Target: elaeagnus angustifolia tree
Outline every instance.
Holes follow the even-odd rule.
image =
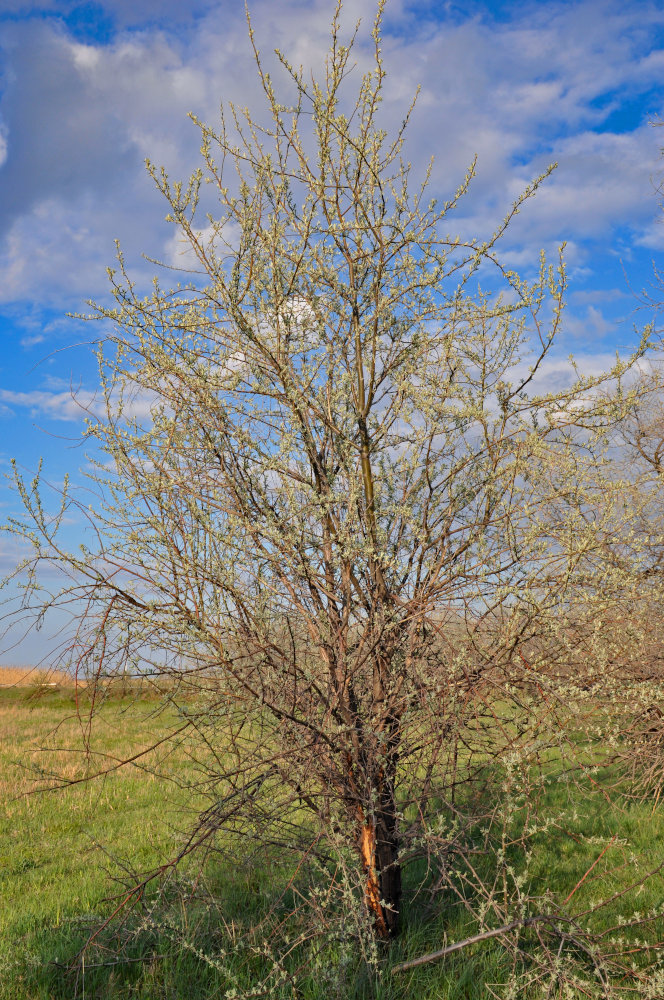
[[[601,479],[600,435],[622,406],[620,395],[595,391],[603,382],[620,380],[625,364],[600,377],[576,376],[566,388],[542,389],[540,373],[560,326],[565,280],[562,262],[537,261],[528,281],[500,263],[503,233],[544,179],[529,186],[494,233],[480,240],[450,235],[454,210],[472,182],[473,167],[448,202],[431,200],[425,180],[414,184],[402,151],[410,114],[393,134],[380,118],[385,75],[380,46],[381,2],[373,29],[373,62],[352,93],[351,43],[343,43],[337,6],[326,61],[311,80],[279,53],[291,90],[281,97],[254,48],[267,110],[265,121],[231,105],[217,129],[199,121],[202,164],[185,185],[148,166],[186,250],[180,284],[139,295],[123,263],[110,275],[115,304],[95,311],[112,328],[99,353],[105,414],[89,421],[87,436],[98,444],[95,509],[72,493],[63,502],[89,517],[95,542],[80,552],[66,550],[31,487],[20,484],[28,517],[21,527],[35,548],[29,564],[55,560],[68,574],[60,600],[78,600],[83,611],[69,657],[89,679],[127,667],[168,679],[167,696],[194,692],[180,726],[198,739],[196,787],[211,799],[183,853],[202,843],[269,844],[300,865],[316,861],[309,903],[328,915],[351,900],[376,939],[387,939],[399,931],[403,866],[425,853],[442,888],[475,814],[497,823],[501,761],[529,776],[532,757],[549,738],[560,741],[571,679],[577,681],[593,613],[564,625],[570,587],[601,526],[617,516]],[[512,920],[522,889],[478,889],[483,926]],[[472,906],[470,868],[457,895]],[[38,601],[38,574],[31,576],[25,603]],[[197,208],[210,194],[216,207],[201,218]]]

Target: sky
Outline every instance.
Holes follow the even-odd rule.
[[[86,311],[86,300],[107,301],[107,275],[119,239],[135,281],[147,284],[156,268],[141,255],[178,264],[179,247],[160,197],[144,168],[146,155],[182,179],[197,165],[199,138],[188,111],[215,125],[221,101],[261,108],[241,0],[42,0],[0,0],[0,472],[8,471],[12,457],[29,478],[43,457],[45,478],[57,485],[68,470],[75,480],[86,472],[86,454],[80,443],[81,411],[71,394],[84,403],[93,400],[97,377],[92,345],[104,330],[67,315]],[[652,124],[664,118],[664,2],[598,0],[554,2],[390,0],[386,13],[383,54],[387,76],[385,120],[399,124],[417,86],[421,88],[407,142],[407,155],[417,172],[434,156],[431,186],[434,197],[450,198],[477,154],[477,178],[454,223],[463,235],[487,236],[521,191],[554,160],[559,167],[517,219],[504,246],[503,260],[527,273],[537,263],[540,247],[552,253],[566,240],[569,288],[563,331],[547,376],[557,379],[571,352],[587,371],[610,365],[617,349],[627,351],[653,313],[642,301],[664,252],[664,218],[657,189],[663,175],[664,130]],[[252,0],[250,7],[257,42],[270,67],[275,45],[304,67],[320,67],[327,45],[333,0]],[[341,19],[348,29],[361,17],[365,28],[355,54],[360,69],[368,63],[367,33],[375,11],[373,0],[348,0]],[[44,655],[46,640],[33,634],[16,649],[0,653],[0,662],[26,662]],[[0,574],[11,571],[21,553],[6,535],[0,536]],[[0,522],[16,508],[15,493],[0,483]]]

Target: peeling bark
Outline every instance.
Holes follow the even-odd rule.
[[[386,917],[386,912],[381,904],[381,896],[380,883],[376,865],[377,860],[376,841],[376,833],[374,823],[370,821],[361,823],[359,846],[365,878],[364,899],[367,910],[373,918],[376,933],[379,938],[386,939],[391,935]]]
[[[383,789],[377,816],[368,818],[360,809],[359,847],[365,880],[364,899],[367,910],[372,915],[376,936],[384,940],[395,936],[399,933],[401,894],[401,869],[398,858],[399,845],[397,831],[395,802],[392,789]]]

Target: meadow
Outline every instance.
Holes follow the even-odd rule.
[[[115,760],[149,746],[174,720],[174,709],[163,710],[149,692],[118,688],[109,696],[95,728],[92,751],[86,750],[86,691],[76,694],[65,678],[13,677],[5,672],[0,690],[0,1000],[159,1000],[186,1000],[267,995],[255,987],[262,979],[267,956],[242,938],[243,921],[273,907],[283,881],[283,865],[267,851],[242,863],[220,851],[165,871],[159,896],[148,886],[142,906],[103,925],[119,906],[135,873],[152,870],[176,853],[198,804],[177,779],[194,766],[186,743],[148,760],[138,756],[134,765],[113,770]],[[374,975],[342,949],[307,955],[307,971],[289,980],[290,971],[303,964],[295,949],[273,996],[319,1000],[328,997],[392,1000],[408,997],[483,1000],[499,995],[510,968],[498,938],[476,944],[443,960],[392,975],[389,970],[394,965],[470,935],[477,929],[464,913],[452,907],[445,915],[429,912],[421,897],[407,903],[404,932],[381,958],[382,974]],[[610,892],[619,893],[640,874],[664,862],[664,808],[656,803],[609,802],[600,795],[576,811],[576,836],[566,836],[561,827],[538,842],[530,876],[563,896],[572,891],[579,909],[593,901],[599,875],[608,875]],[[660,873],[638,892],[638,908],[644,912],[664,901],[664,880]],[[633,909],[633,900],[619,896],[602,914],[607,928]],[[551,788],[549,807],[552,815],[575,809],[567,791]],[[76,784],[43,791],[55,773]],[[110,771],[105,777],[86,781],[101,765]],[[414,869],[409,876],[411,890],[423,874]],[[81,956],[81,949],[95,932],[94,944]]]

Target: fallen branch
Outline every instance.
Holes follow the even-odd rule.
[[[506,933],[517,928],[529,926],[540,921],[549,921],[561,918],[543,914],[520,920],[516,920],[492,930],[486,931],[470,937],[439,950],[424,955],[412,960],[393,966],[391,970],[393,974],[437,960],[451,953],[471,945]]]

